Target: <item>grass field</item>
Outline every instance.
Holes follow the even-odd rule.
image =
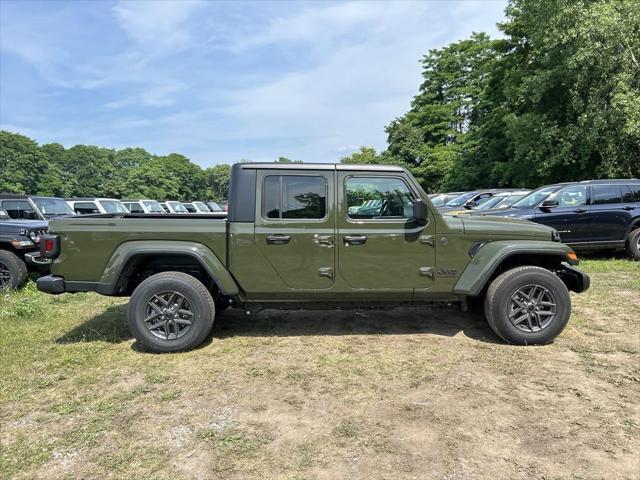
[[[574,313],[566,330],[551,346],[522,348],[505,345],[493,335],[480,314],[446,310],[407,309],[373,312],[263,312],[251,318],[233,310],[218,316],[210,342],[193,352],[170,355],[155,355],[139,351],[124,325],[124,300],[89,294],[47,296],[36,291],[33,282],[20,292],[0,295],[0,350],[3,356],[0,383],[0,478],[315,479],[420,479],[639,478],[640,464],[640,265],[621,258],[585,260],[581,267],[592,275],[592,290],[573,297]]]

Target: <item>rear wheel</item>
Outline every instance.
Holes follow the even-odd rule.
[[[215,314],[215,305],[210,293],[202,283],[190,275],[180,272],[162,272],[146,279],[134,290],[129,303],[127,314],[129,327],[136,340],[149,350],[157,353],[184,351],[195,348],[202,343],[211,330]]]
[[[20,288],[26,282],[28,275],[26,264],[17,256],[12,252],[4,250],[0,250],[0,292],[12,289]]]
[[[543,268],[532,266],[524,266],[507,271],[495,279],[489,287],[485,300],[485,315],[489,324],[495,333],[509,343],[520,345],[546,344],[552,342],[564,329],[569,319],[571,311],[571,302],[569,292],[564,283],[553,273]]]
[[[626,246],[627,254],[634,260],[640,260],[640,228],[637,228],[630,233],[627,242]]]

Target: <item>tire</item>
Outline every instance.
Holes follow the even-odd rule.
[[[211,331],[215,315],[215,305],[210,293],[202,283],[190,275],[180,272],[162,272],[145,279],[134,291],[130,299],[127,311],[128,325],[135,339],[147,349],[157,353],[176,352],[190,350],[200,345]]]
[[[628,237],[626,245],[626,249],[628,256],[632,259],[637,261],[640,260],[640,228],[637,228],[631,232]]]
[[[534,266],[523,266],[507,271],[496,278],[490,285],[485,298],[485,316],[493,331],[506,342],[518,345],[539,345],[551,343],[565,328],[571,313],[571,301],[569,292],[562,280],[546,269]],[[529,295],[532,300],[527,300]],[[541,303],[536,303],[537,298]],[[509,318],[511,313],[513,320]]]
[[[20,258],[10,251],[0,250],[0,291],[7,291],[11,289],[17,289],[24,285],[26,282],[28,275],[26,264]]]

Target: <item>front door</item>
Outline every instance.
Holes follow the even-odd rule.
[[[558,200],[558,206],[551,208],[547,211],[542,209],[535,215],[535,221],[555,228],[559,232],[562,243],[571,243],[587,241],[591,238],[590,225],[590,205],[588,205],[588,187],[584,185],[574,185],[563,188],[550,197]]]
[[[314,290],[331,288],[334,284],[335,272],[335,217],[334,170],[307,170],[301,171],[266,170],[258,172],[257,181],[258,208],[256,209],[255,236],[256,246],[270,264],[273,270],[288,287],[295,290]]]
[[[336,241],[338,249],[340,275],[351,289],[373,290],[406,293],[397,297],[409,298],[414,290],[428,288],[434,283],[431,273],[435,263],[435,250],[431,239],[435,229],[433,220],[421,226],[413,218],[413,200],[419,196],[406,176],[400,173],[396,175],[369,173],[356,174],[339,171],[336,184],[339,206],[337,223],[338,227]]]

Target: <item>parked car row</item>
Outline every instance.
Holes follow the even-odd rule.
[[[462,193],[437,207],[440,212],[447,215],[476,215],[499,216],[524,219],[556,228],[562,242],[577,250],[616,249],[625,249],[631,258],[640,260],[640,179],[612,179],[610,180],[591,180],[576,182],[568,182],[544,186],[529,192],[521,190],[482,190]],[[433,198],[446,197],[448,194],[441,194]]]
[[[215,202],[191,202],[169,201],[161,203],[151,199],[125,199],[87,197],[66,199],[54,197],[0,193],[0,291],[21,286],[26,280],[29,272],[47,273],[50,261],[42,258],[39,253],[41,237],[48,232],[48,223],[53,217],[104,214],[189,214],[193,213],[204,214],[217,214],[222,217],[226,216],[226,210]]]

